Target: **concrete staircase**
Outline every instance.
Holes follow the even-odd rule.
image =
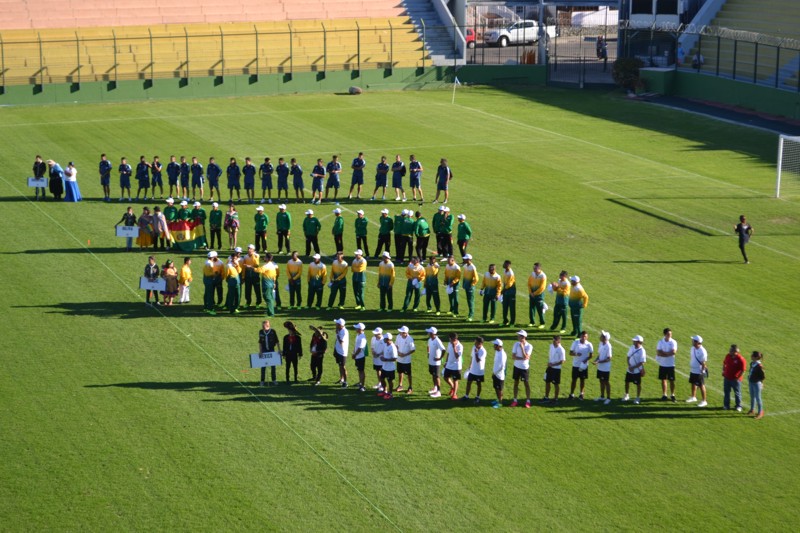
[[[402,3],[417,32],[422,40],[424,31],[425,46],[429,53],[433,64],[439,66],[465,65],[465,60],[454,47],[453,29],[450,21],[444,22],[437,13],[430,0],[404,0]]]

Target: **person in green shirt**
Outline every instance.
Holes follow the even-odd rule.
[[[335,208],[333,212],[335,216],[331,231],[334,239],[335,249],[337,253],[343,252],[343,243],[344,221],[343,217],[341,216],[342,210],[339,208]]]
[[[276,216],[276,226],[278,255],[282,252],[285,241],[286,254],[290,253],[291,249],[290,244],[290,234],[292,226],[292,219],[290,213],[287,212],[285,203],[278,206],[279,210]]]
[[[363,210],[357,210],[357,217],[354,222],[356,238],[356,248],[362,249],[364,255],[369,256],[367,240],[368,224],[369,222]]]
[[[197,244],[198,247],[203,246],[207,251],[208,245],[206,237],[206,211],[201,206],[201,202],[197,201],[193,203],[193,208],[189,214],[189,219],[198,225],[202,227],[202,233]]]
[[[393,223],[395,236],[394,238],[395,244],[395,256],[398,265],[401,265],[403,261],[403,256],[405,248],[403,238],[403,233],[405,230],[404,217],[405,219],[406,210],[404,209],[394,217]]]
[[[415,249],[417,257],[424,258],[427,254],[427,250],[430,234],[430,227],[426,219],[422,215],[420,211],[416,211],[415,216],[414,228],[413,233],[416,238],[416,245]]]
[[[441,224],[443,247],[443,251],[446,256],[453,255],[453,245],[452,238],[454,217],[450,212],[450,208],[445,206],[444,213],[444,217]]]
[[[463,260],[464,257],[467,253],[467,249],[472,236],[472,232],[471,227],[467,221],[466,223],[466,215],[463,214],[458,215],[457,236],[457,243]]]
[[[187,209],[188,203],[186,200],[180,202],[180,207],[177,212],[177,216],[178,220],[183,221],[189,221],[190,212],[191,211]]]
[[[381,216],[379,220],[379,232],[377,245],[374,258],[379,260],[381,257],[381,251],[382,247],[385,252],[391,253],[390,247],[391,245],[391,234],[394,227],[394,221],[389,217],[389,213],[388,209],[383,209],[381,212]]]
[[[318,235],[321,229],[321,223],[314,215],[314,211],[310,209],[305,212],[306,217],[303,222],[303,229],[306,241],[305,255],[310,257],[312,248],[312,246],[315,254],[319,254],[320,250],[318,240]]]
[[[447,257],[444,253],[442,228],[441,228],[443,219],[445,215],[445,206],[441,205],[433,216],[432,218],[431,225],[436,237],[437,255]]]
[[[223,223],[222,216],[223,214],[217,202],[212,202],[212,209],[209,215],[209,225],[211,236],[209,246],[213,249],[216,238],[217,247],[221,248],[221,231]]]
[[[167,206],[164,208],[163,213],[168,223],[177,221],[178,217],[177,216],[178,210],[174,205],[174,201],[171,197],[166,200]]]
[[[264,207],[259,205],[256,209],[256,213],[254,217],[255,227],[255,250],[257,254],[260,250],[266,253],[267,247],[266,234],[269,221],[268,216],[264,212]]]

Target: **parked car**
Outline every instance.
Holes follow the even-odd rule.
[[[471,49],[475,48],[476,42],[475,33],[472,28],[466,28],[465,36],[466,46]]]
[[[539,38],[539,29],[538,22],[533,20],[523,20],[511,24],[505,28],[491,30],[484,35],[484,40],[487,45],[505,47],[511,44],[519,44],[536,43]],[[556,36],[556,26],[546,26],[546,34],[550,39]]]

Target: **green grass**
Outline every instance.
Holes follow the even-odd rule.
[[[773,199],[776,136],[622,99],[615,94],[546,90],[511,92],[465,87],[451,106],[449,91],[367,94],[357,98],[323,95],[0,109],[4,235],[0,239],[5,286],[0,333],[0,519],[6,530],[379,530],[691,530],[783,530],[798,522],[798,387],[792,371],[799,301],[800,221],[797,198]],[[711,358],[710,409],[660,403],[655,361],[649,362],[642,406],[563,402],[555,408],[493,410],[429,399],[425,357],[414,357],[417,395],[388,402],[333,387],[334,364],[328,356],[324,385],[254,389],[255,371],[247,369],[247,356],[255,347],[261,314],[209,317],[199,312],[203,284],[194,282],[191,307],[145,309],[137,281],[147,253],[125,254],[111,227],[121,216],[124,204],[103,204],[95,168],[101,152],[135,161],[141,155],[258,158],[297,157],[308,173],[316,158],[340,152],[346,164],[362,149],[372,170],[381,155],[416,154],[426,168],[424,190],[432,198],[433,171],[440,157],[448,157],[454,172],[452,212],[467,213],[477,236],[471,250],[480,269],[510,258],[522,284],[537,260],[552,280],[562,268],[581,276],[591,299],[585,318],[594,343],[600,327],[614,336],[613,396],[621,397],[628,338],[642,333],[652,358],[662,327],[671,326],[679,343],[679,370],[687,372],[690,335],[703,334]],[[757,422],[722,409],[720,362],[732,342],[767,353],[766,419]],[[302,311],[276,319],[328,326],[335,316],[391,329],[407,324],[421,346],[424,327],[513,341],[513,330],[422,314]],[[80,204],[32,203],[25,182],[35,153],[63,162],[75,160],[85,201]],[[731,227],[744,212],[757,230],[749,249],[752,265],[742,265]],[[548,335],[534,332],[533,395],[540,398]],[[253,207],[242,206],[241,245],[251,241]],[[323,252],[331,253],[329,205],[322,205]],[[385,203],[343,203],[349,211],[363,207],[374,222]],[[354,247],[351,212],[347,211],[346,251]],[[527,323],[527,300],[519,297],[517,323]],[[377,289],[369,283],[368,304],[377,308]],[[678,398],[688,397],[688,383],[679,376]],[[589,379],[587,396],[597,396],[597,380]],[[305,207],[289,205],[297,222]],[[197,279],[202,261],[199,252],[194,263]],[[303,358],[300,377],[310,376]]]

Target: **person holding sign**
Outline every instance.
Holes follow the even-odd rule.
[[[40,155],[36,155],[34,163],[32,169],[34,179],[39,179],[44,178],[45,174],[47,171],[47,166]],[[35,200],[39,201],[39,193],[41,188],[42,201],[46,200],[45,199],[45,188],[36,186],[35,189]]]
[[[149,256],[148,263],[145,267],[144,272],[144,277],[150,282],[154,282],[158,280],[160,276],[160,269],[157,264],[154,256]],[[155,304],[159,304],[158,296],[158,292],[155,290],[146,289],[146,305],[151,307],[150,298],[152,294]]]
[[[132,206],[128,206],[126,212],[122,216],[119,222],[115,223],[115,227],[122,223],[126,227],[135,227],[137,224],[137,220],[136,216],[133,212]],[[132,249],[133,241],[133,237],[126,237],[126,250],[130,252]]]
[[[260,353],[280,351],[279,339],[276,331],[272,329],[269,319],[262,322],[262,328],[259,332],[259,349]],[[261,388],[265,385],[266,367],[261,367],[260,384]],[[276,366],[271,366],[271,375],[272,385],[277,385],[276,372]],[[288,371],[288,364],[287,366],[287,373]]]

